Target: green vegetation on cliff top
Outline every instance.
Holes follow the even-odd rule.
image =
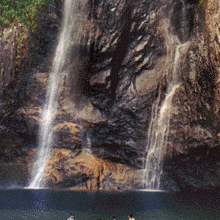
[[[40,17],[42,12],[46,11],[48,4],[52,1],[50,0],[1,0],[0,3],[0,25],[3,27],[8,27],[14,25],[15,22],[21,22],[24,26],[25,27],[33,32],[34,32],[40,27],[40,23],[38,18]]]
[[[204,8],[205,8],[207,4],[207,0],[199,0],[199,5],[203,7]]]

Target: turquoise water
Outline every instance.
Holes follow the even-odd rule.
[[[49,190],[10,189],[6,190],[0,190],[0,220],[12,219],[21,220],[25,219],[32,220],[38,219],[43,220],[64,220],[68,218],[71,212],[74,212],[77,220],[92,219],[102,218],[104,220],[111,220],[114,214],[118,220],[126,220],[128,215],[132,213],[134,214],[136,220],[142,220],[147,219],[154,220],[158,219],[162,220],[169,219],[176,220],[194,219],[198,220],[207,219],[220,219],[220,198],[219,193],[212,194],[203,194],[197,195],[193,194],[187,196],[179,193],[157,192],[119,192],[105,193],[107,192],[92,193],[71,191],[57,190]]]

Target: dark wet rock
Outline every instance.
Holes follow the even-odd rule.
[[[187,150],[180,154],[173,155],[172,160],[166,161],[165,160],[164,169],[168,176],[174,180],[180,190],[184,192],[189,192],[196,191],[204,189],[205,190],[210,190],[216,188],[214,187],[219,187],[219,150],[217,147],[211,148],[207,145],[202,145],[198,147],[193,147]]]
[[[67,122],[69,123],[65,122],[64,123],[58,124],[53,128],[54,132],[54,147],[57,147],[68,148],[72,149],[80,145],[81,145],[82,141],[81,135],[82,133],[80,126],[73,123]]]
[[[18,42],[18,35],[19,33],[17,27],[13,27],[15,28],[10,28],[4,29],[4,30],[1,37],[0,38],[1,51],[0,54],[0,68],[1,66],[0,75],[0,94],[2,99],[2,95],[3,89],[4,88],[9,85],[10,82],[14,80],[15,77],[14,68],[15,65],[14,62],[16,54],[16,50]]]
[[[0,179],[1,187],[0,187],[1,189],[10,188],[18,188],[22,186],[23,187],[27,185],[29,177],[29,173],[26,165],[25,165],[23,161],[19,161],[21,162],[11,163],[1,163],[0,166],[0,171],[1,181]]]

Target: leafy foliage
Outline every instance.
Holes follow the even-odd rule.
[[[199,5],[203,7],[204,9],[206,7],[207,1],[208,0],[199,0]]]
[[[37,31],[37,30],[40,26],[39,18],[42,12],[43,12],[47,9],[47,5],[49,4],[51,0],[1,0],[0,3],[0,25],[4,27],[7,27],[12,25],[16,22],[21,22],[25,27],[33,32]]]

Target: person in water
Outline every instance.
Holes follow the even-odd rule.
[[[75,220],[75,214],[71,213],[71,216],[66,220]]]
[[[134,219],[133,214],[129,214],[131,215],[128,215],[128,220],[135,220],[135,217]]]

